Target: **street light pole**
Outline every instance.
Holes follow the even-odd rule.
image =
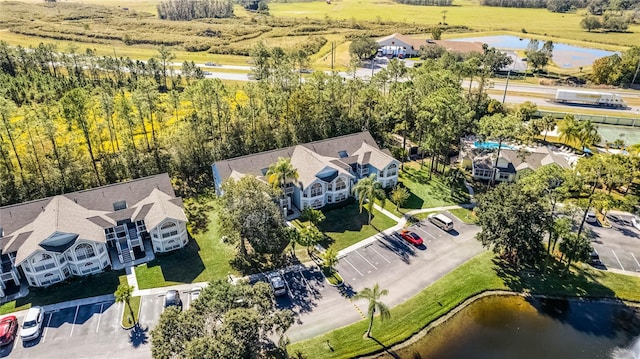
[[[509,69],[507,76],[507,78],[505,86],[503,95],[502,104],[504,104],[506,99],[507,90],[509,82],[510,75],[511,69]]]

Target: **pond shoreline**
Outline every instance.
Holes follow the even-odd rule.
[[[357,358],[370,359],[380,358],[382,354],[400,350],[408,347],[416,343],[427,335],[436,328],[448,321],[465,308],[477,301],[483,298],[495,296],[502,297],[517,296],[525,298],[554,299],[583,302],[592,302],[614,304],[621,304],[636,308],[640,308],[640,302],[622,300],[604,297],[587,297],[565,296],[555,296],[540,294],[536,294],[499,290],[487,290],[472,296],[466,299],[451,310],[431,322],[418,332],[405,340],[394,344],[390,347],[376,351],[375,353],[370,353],[364,356],[360,356]]]

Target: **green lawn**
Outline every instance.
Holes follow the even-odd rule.
[[[136,275],[140,289],[145,289],[194,282],[206,282],[217,279],[225,278],[232,270],[229,261],[234,255],[234,248],[221,242],[220,225],[218,219],[218,204],[213,200],[212,209],[209,213],[209,223],[207,231],[193,236],[185,248],[163,255],[159,255],[152,261],[136,267]]]
[[[461,180],[454,188],[453,193],[450,186],[446,183],[442,175],[434,173],[429,180],[429,173],[427,163],[421,170],[419,162],[405,163],[404,170],[399,173],[399,180],[410,192],[410,196],[406,202],[400,207],[399,211],[395,211],[395,205],[391,200],[387,200],[384,208],[397,215],[400,216],[409,211],[417,209],[439,207],[459,204],[469,202],[469,197],[468,193]]]
[[[456,216],[459,219],[463,222],[469,224],[475,224],[477,220],[477,218],[473,211],[465,208],[458,208],[460,209],[455,209],[449,210],[449,212]]]
[[[640,277],[626,276],[590,268],[586,269],[575,268],[571,275],[564,277],[550,275],[546,277],[536,274],[532,276],[509,272],[501,269],[494,262],[494,254],[487,251],[473,258],[448,274],[407,301],[391,309],[391,319],[381,323],[377,317],[374,323],[372,334],[376,341],[362,338],[368,324],[366,320],[338,329],[314,338],[294,343],[288,347],[290,354],[294,356],[298,351],[306,358],[350,358],[381,350],[383,345],[390,346],[408,338],[473,295],[489,290],[509,290],[557,296],[581,296],[615,298],[633,301],[640,301]]]
[[[378,233],[397,224],[392,219],[374,209],[371,224],[367,224],[368,218],[368,213],[365,207],[360,214],[357,202],[345,207],[324,212],[326,219],[317,226],[328,238],[322,245],[327,249],[330,245],[338,251]]]
[[[110,294],[114,293],[119,285],[127,282],[124,271],[107,271],[107,272],[85,277],[75,277],[65,282],[57,284],[47,288],[31,288],[28,296],[6,303],[0,306],[0,314],[5,314],[11,312],[27,309],[33,306],[41,306],[78,299]]]
[[[431,211],[429,212],[424,212],[415,214],[411,216],[413,221],[417,221],[416,222],[426,219],[430,214],[434,214],[439,212]]]

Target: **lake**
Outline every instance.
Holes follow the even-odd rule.
[[[596,59],[612,55],[616,52],[598,49],[588,48],[554,42],[554,47],[552,59],[557,66],[563,68],[575,68],[591,66]],[[508,35],[501,35],[497,36],[472,37],[468,38],[452,39],[450,41],[475,41],[485,43],[492,47],[503,50],[525,50],[531,39]],[[545,41],[540,40],[540,48]]]
[[[478,300],[454,315],[451,319],[436,328],[409,347],[394,351],[398,358],[487,359],[538,359],[549,358],[640,359],[640,309],[620,304],[574,300],[565,300],[525,298],[518,296],[489,296]],[[390,354],[382,354],[377,358],[392,358]]]

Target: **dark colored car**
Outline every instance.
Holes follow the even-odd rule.
[[[179,310],[182,310],[182,302],[178,291],[176,290],[168,290],[164,297],[164,307],[165,309],[171,306],[174,306],[179,308]]]
[[[403,239],[414,245],[419,246],[423,244],[423,239],[418,235],[414,232],[407,230],[401,230],[400,233]]]
[[[598,253],[596,251],[592,251],[589,258],[588,263],[595,266],[602,265],[602,261],[601,263]]]
[[[14,316],[8,316],[0,319],[0,346],[8,345],[14,341],[17,332],[18,326],[17,318]]]

